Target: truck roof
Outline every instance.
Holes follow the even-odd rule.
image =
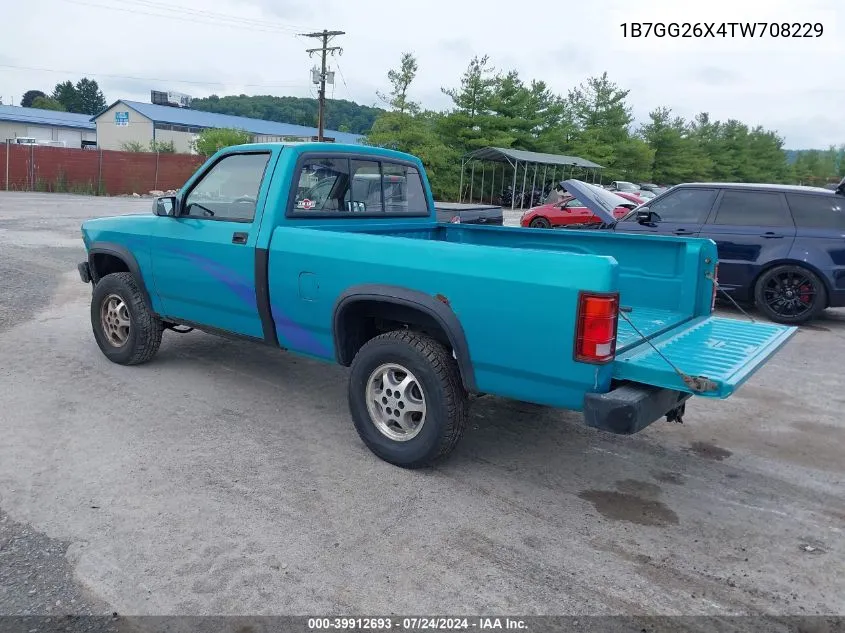
[[[365,145],[317,142],[271,142],[267,143],[254,143],[231,146],[220,150],[222,152],[226,151],[250,149],[257,150],[270,150],[282,147],[293,147],[298,153],[315,152],[327,154],[335,153],[380,156],[411,162],[415,164],[421,164],[420,160],[414,155],[385,148]]]

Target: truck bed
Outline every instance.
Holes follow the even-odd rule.
[[[389,223],[354,226],[355,222],[323,222],[305,227],[276,227],[270,240],[269,296],[287,296],[298,286],[302,301],[277,308],[282,326],[276,327],[283,346],[293,333],[307,331],[314,342],[305,352],[324,358],[333,355],[332,316],[336,298],[363,279],[389,287],[401,287],[445,297],[464,326],[479,390],[521,400],[581,410],[585,390],[606,391],[614,379],[614,364],[599,366],[572,362],[576,311],[580,291],[618,291],[631,325],[620,319],[618,354],[635,349],[644,343],[636,330],[655,338],[697,317],[710,315],[711,285],[695,278],[704,274],[704,258],[715,255],[715,245],[710,241],[592,231],[537,231],[519,228],[463,225],[397,224],[395,218]]]
[[[480,227],[455,225],[434,227],[398,227],[394,224],[384,228],[367,228],[367,233],[397,237],[514,249],[597,255],[613,257],[620,265],[619,284],[621,305],[633,309],[626,314],[628,321],[620,319],[617,346],[618,353],[644,342],[637,330],[648,338],[658,336],[701,312],[700,303],[691,291],[695,286],[685,282],[685,273],[699,265],[697,256],[690,253],[686,240],[658,236],[560,230],[553,233],[506,227],[491,230]],[[563,266],[554,274],[565,274],[566,270]],[[643,260],[642,251],[648,251],[648,260]]]

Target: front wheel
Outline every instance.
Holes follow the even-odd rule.
[[[91,305],[91,319],[94,336],[98,345],[105,356],[114,363],[125,365],[135,365],[149,361],[157,352],[161,342],[163,327],[161,320],[154,316],[147,307],[142,293],[134,276],[126,271],[107,275],[94,286]]]
[[[827,302],[826,288],[817,275],[802,266],[792,265],[783,265],[772,268],[761,275],[755,287],[755,300],[758,307],[770,320],[784,324],[797,325],[808,321],[816,317],[825,309]]]
[[[467,421],[468,398],[462,384],[456,361],[443,345],[431,337],[404,330],[379,335],[363,346],[352,363],[348,397],[350,410],[358,434],[371,451],[385,461],[404,468],[420,468],[446,456],[452,451],[463,433]]]
[[[530,228],[537,228],[548,229],[552,227],[548,219],[540,217],[541,218],[536,218],[531,221],[529,225]]]

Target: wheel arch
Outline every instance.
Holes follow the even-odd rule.
[[[123,245],[107,242],[94,242],[88,250],[88,261],[92,282],[96,285],[102,277],[115,272],[128,272],[133,275],[139,287],[146,305],[150,312],[155,313],[152,302],[144,281],[137,258]]]
[[[551,219],[544,215],[538,213],[528,219],[527,223],[530,229],[530,224],[537,220],[541,220],[546,222],[550,227],[555,225],[554,224]]]
[[[353,287],[341,294],[335,304],[332,326],[336,360],[340,365],[349,366],[362,345],[372,338],[373,332],[364,327],[369,320],[383,318],[393,322],[426,327],[435,327],[438,331],[429,334],[441,334],[453,351],[457,361],[464,387],[471,393],[478,393],[466,335],[458,318],[450,308],[447,298],[440,295],[434,296],[402,287],[377,284],[367,284]]]
[[[786,259],[779,259],[766,263],[755,276],[750,284],[749,293],[750,298],[756,303],[756,293],[757,285],[764,274],[773,269],[780,266],[795,266],[804,268],[814,273],[821,281],[825,289],[825,308],[830,307],[831,294],[833,289],[825,274],[814,265],[808,262],[802,260]]]

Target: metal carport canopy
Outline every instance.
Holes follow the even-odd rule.
[[[604,169],[601,165],[579,157],[535,152],[505,148],[487,147],[476,150],[465,155],[463,160],[481,160],[493,162],[506,162],[510,163],[517,162],[535,163],[548,165],[575,166],[592,169]]]
[[[531,195],[529,206],[533,205],[535,201],[534,194],[539,164],[544,166],[541,178],[541,188],[545,188],[548,166],[553,167],[552,180],[556,179],[556,170],[558,166],[562,167],[562,176],[565,177],[567,166],[571,170],[578,168],[591,171],[594,183],[596,177],[604,167],[593,162],[579,157],[496,147],[485,147],[469,152],[462,157],[459,189],[460,203],[464,198],[464,173],[467,165],[472,165],[472,172],[470,177],[469,202],[474,199],[473,191],[475,180],[475,167],[477,162],[484,166],[486,162],[506,164],[513,167],[511,209],[516,209],[517,173],[521,164],[523,168],[522,189],[519,206],[523,209],[526,186],[529,184],[527,179],[528,165],[534,165],[534,175],[531,181]],[[482,171],[481,189],[484,190],[484,171]],[[493,202],[493,185],[491,185],[490,201]],[[503,166],[502,191],[504,191],[504,168]],[[495,182],[495,167],[492,178]],[[482,191],[481,202],[484,196]]]

